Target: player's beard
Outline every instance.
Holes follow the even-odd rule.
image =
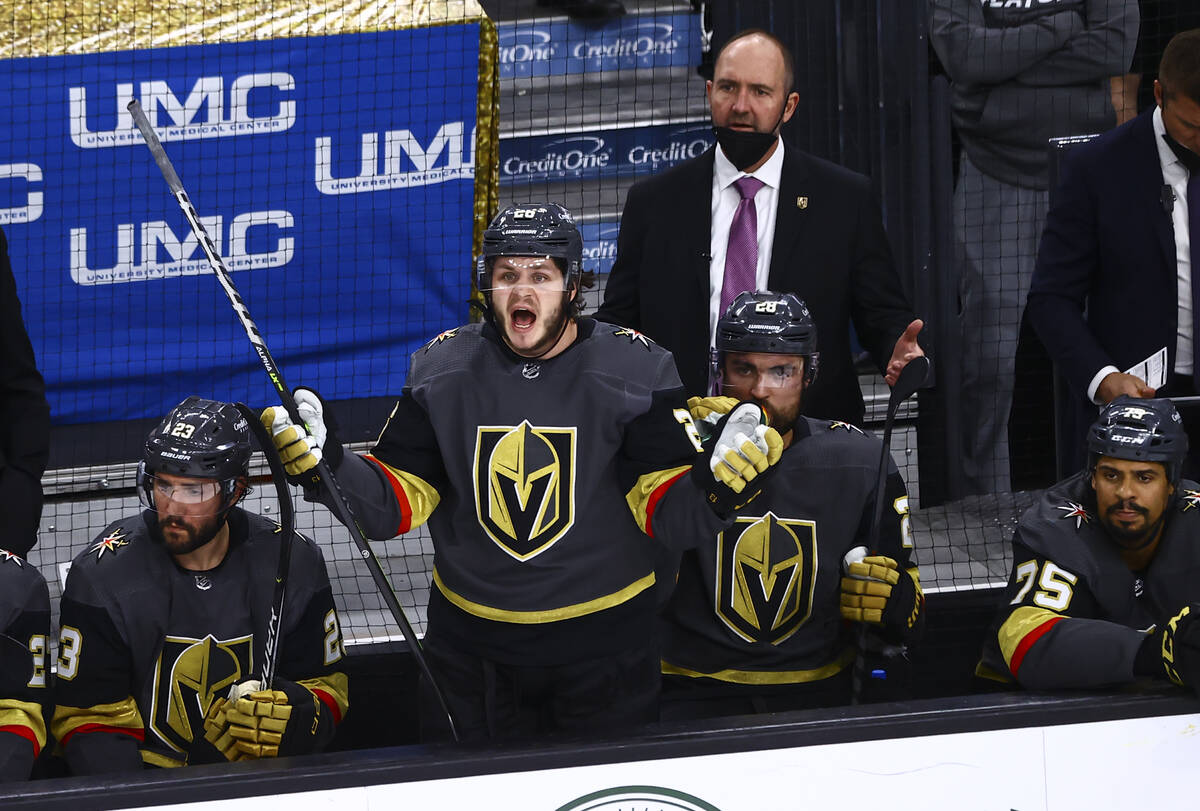
[[[506,311],[497,310],[495,314],[501,333],[509,347],[518,355],[531,359],[538,359],[554,348],[566,330],[570,318],[568,297],[565,293],[557,306],[552,311],[535,314],[544,330],[543,336],[530,346],[518,349],[510,336],[511,324],[511,314]]]
[[[1151,535],[1157,533],[1161,521],[1150,521],[1150,510],[1134,502],[1124,502],[1118,501],[1108,507],[1103,517],[1103,521],[1108,531],[1119,544],[1127,549],[1138,549],[1146,545],[1148,541],[1152,540]],[[1112,514],[1122,510],[1132,510],[1141,515],[1144,520],[1138,529],[1126,526],[1116,520]]]
[[[797,400],[786,408],[776,409],[765,403],[759,403],[767,413],[770,427],[774,428],[781,437],[788,434],[794,427],[799,417],[801,403]]]
[[[162,544],[170,554],[177,556],[187,554],[201,548],[213,540],[224,524],[224,514],[219,514],[208,518],[191,522],[176,516],[160,516],[154,527],[155,540]],[[169,536],[163,530],[168,527],[178,531]]]

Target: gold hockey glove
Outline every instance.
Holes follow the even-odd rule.
[[[699,433],[702,440],[707,440],[714,432],[715,427],[722,417],[736,407],[738,402],[735,398],[722,396],[709,396],[707,397],[692,397],[687,400],[687,404],[691,418]]]
[[[278,756],[280,745],[293,709],[285,692],[281,690],[261,690],[259,681],[248,681],[233,686],[228,699],[218,698],[211,705],[204,722],[205,738],[211,743],[230,761],[246,760]]]
[[[1143,643],[1135,663],[1135,673],[1144,673],[1148,670],[1138,663],[1149,659],[1158,661],[1162,670],[1152,667],[1147,671],[1153,675],[1164,676],[1177,685],[1191,687],[1200,693],[1200,605],[1194,604],[1184,607],[1163,626],[1160,632],[1150,634]]]
[[[260,421],[269,429],[291,483],[306,486],[315,486],[319,481],[314,469],[321,459],[325,459],[331,468],[336,468],[343,456],[342,446],[333,434],[337,427],[328,408],[317,392],[299,386],[294,393],[298,411],[305,423],[304,427],[297,426],[282,406],[269,407],[260,414]]]
[[[923,596],[918,582],[906,571],[901,570],[896,560],[883,556],[867,556],[856,562],[847,561],[845,574],[841,580],[840,611],[843,618],[853,622],[861,622],[893,628],[905,633],[915,628],[919,620],[923,602]]]
[[[759,494],[765,481],[765,474],[775,466],[782,455],[783,443],[778,432],[766,425],[766,417],[760,406],[750,403],[743,403],[718,421],[713,437],[705,445],[706,453],[693,465],[692,473],[698,486],[705,492],[707,501],[718,516],[725,518],[751,501]]]

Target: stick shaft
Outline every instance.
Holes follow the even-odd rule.
[[[296,403],[232,279],[231,275],[211,240],[138,100],[134,99],[127,107],[143,136],[172,193],[175,197],[203,249],[211,268],[225,292],[278,395],[285,410],[296,426],[305,425]],[[421,645],[382,568],[353,512],[348,499],[325,461],[321,460],[316,467],[321,482],[333,496],[334,513],[350,531],[350,535],[366,565],[378,590],[409,644],[420,669],[429,682],[446,716],[453,738],[458,741],[458,734],[446,700],[431,671]]]

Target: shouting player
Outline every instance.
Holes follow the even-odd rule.
[[[248,493],[249,425],[235,406],[191,396],[171,411],[147,439],[137,481],[144,512],[115,522],[74,559],[61,604],[61,626],[53,730],[75,775],[134,770],[145,764],[164,767],[315,752],[327,744],[348,705],[346,677],[337,669],[344,650],[322,554],[315,544],[297,534],[293,539],[275,680],[268,691],[254,678],[261,668],[280,549],[280,525],[235,506]]]
[[[1168,400],[1119,397],[1106,406],[1088,432],[1089,467],[1052,487],[1022,517],[1013,536],[1013,568],[1007,592],[1008,599],[987,640],[978,674],[1035,689],[1080,688],[1126,683],[1142,676],[1164,679],[1196,688],[1200,685],[1200,584],[1193,575],[1200,561],[1196,538],[1200,530],[1200,486],[1180,476],[1189,441],[1175,408]]]
[[[50,610],[47,584],[36,568],[14,553],[0,548],[0,782],[28,779],[33,764],[47,740],[43,711],[47,696]]]
[[[743,399],[762,405],[786,446],[774,476],[765,483],[759,497],[737,515],[735,522],[683,556],[677,586],[665,615],[663,718],[678,719],[807,708],[849,702],[859,623],[867,623],[875,639],[898,646],[913,640],[923,622],[923,600],[908,527],[906,485],[890,460],[878,547],[843,576],[843,561],[850,550],[868,545],[882,449],[881,441],[846,423],[812,419],[800,415],[804,393],[818,373],[817,329],[804,303],[790,293],[748,292],[739,295],[716,325],[717,376],[726,397],[692,398],[692,415],[703,424]]]
[[[485,322],[446,331],[415,352],[406,386],[370,456],[345,453],[324,426],[321,401],[302,388],[297,395],[310,435],[292,425],[280,407],[262,414],[294,475],[314,467],[320,452],[335,470],[368,537],[387,539],[429,521],[435,552],[425,649],[462,736],[468,739],[596,729],[653,720],[657,714],[659,651],[655,633],[654,544],[649,537],[686,540],[717,533],[727,515],[753,496],[779,451],[779,434],[760,424],[761,410],[749,404],[736,414],[750,423],[740,430],[728,419],[708,455],[702,456],[671,355],[638,333],[579,316],[582,239],[568,212],[554,203],[506,208],[485,231],[477,281],[486,303]]]

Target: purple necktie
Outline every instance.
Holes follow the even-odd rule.
[[[723,314],[739,293],[749,290],[756,290],[756,269],[758,258],[757,227],[757,216],[754,198],[756,194],[765,184],[760,180],[751,176],[743,176],[735,182],[741,198],[733,218],[729,234],[721,296],[720,310]]]

